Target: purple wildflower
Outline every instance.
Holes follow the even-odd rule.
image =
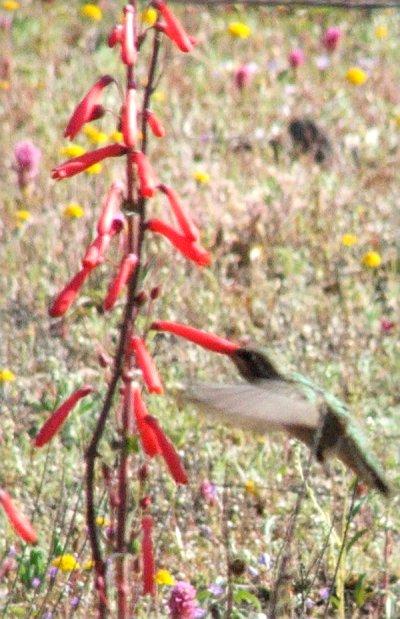
[[[293,49],[290,53],[288,58],[290,66],[295,69],[297,69],[297,68],[305,63],[305,57],[304,53],[302,49],[296,48],[298,49]]]
[[[213,596],[217,597],[221,596],[224,592],[224,590],[222,586],[217,583],[213,583],[208,587],[208,590]]]
[[[48,577],[51,579],[49,580],[54,580],[56,577],[58,572],[58,568],[54,566],[51,566],[48,572]]]
[[[29,140],[24,140],[17,143],[14,147],[15,167],[18,177],[18,184],[21,189],[25,188],[31,180],[32,180],[37,176],[42,155],[41,150],[37,147]]]
[[[207,480],[201,482],[200,491],[202,497],[208,504],[213,505],[217,504],[218,500],[217,491],[216,485]]]
[[[71,599],[70,604],[72,608],[77,608],[80,602],[80,598],[76,596]]]
[[[0,15],[0,30],[10,30],[12,23],[12,22],[11,18],[2,15],[1,17]]]
[[[339,27],[329,27],[324,33],[322,39],[322,43],[328,51],[334,51],[337,47],[342,36],[342,33]]]
[[[329,597],[330,593],[330,588],[328,587],[324,587],[319,590],[319,595],[321,599],[325,600]]]
[[[196,589],[191,584],[184,581],[178,581],[172,589],[168,604],[170,612],[170,617],[173,619],[196,619],[199,608],[196,598]]]
[[[17,555],[17,551],[15,547],[16,546],[11,545],[9,548],[8,553],[8,557],[15,557]]]
[[[36,589],[40,586],[41,582],[41,579],[37,577],[34,577],[31,582],[31,584],[32,588]]]
[[[395,326],[395,322],[387,318],[382,318],[380,324],[382,333],[389,333]]]

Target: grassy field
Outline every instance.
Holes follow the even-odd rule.
[[[196,586],[199,604],[208,617],[244,617],[265,617],[283,551],[288,559],[279,597],[278,616],[400,617],[399,472],[399,269],[400,21],[397,9],[372,13],[325,10],[242,9],[234,6],[211,10],[189,7],[177,10],[199,43],[192,55],[181,55],[166,42],[162,52],[162,73],[153,104],[167,129],[167,138],[150,144],[150,157],[162,181],[171,184],[185,200],[202,230],[202,243],[214,254],[212,267],[200,270],[183,260],[159,236],[146,242],[149,267],[144,288],[162,285],[163,293],[152,308],[151,318],[177,320],[242,342],[256,342],[271,349],[283,367],[299,370],[347,402],[362,424],[394,490],[389,501],[372,492],[351,500],[354,478],[335,460],[326,470],[314,461],[304,486],[310,455],[303,446],[279,434],[260,438],[206,422],[193,407],[178,405],[174,393],[184,381],[237,379],[234,369],[225,359],[163,334],[151,340],[167,394],[148,398],[149,408],[159,419],[179,450],[191,479],[188,487],[176,488],[161,461],[152,461],[148,491],[153,500],[157,568]],[[84,454],[107,383],[96,359],[100,349],[113,354],[122,309],[105,318],[100,308],[113,267],[106,263],[92,277],[66,319],[50,320],[46,311],[52,297],[77,270],[83,249],[92,239],[100,201],[111,180],[124,174],[119,161],[105,161],[101,174],[83,174],[58,185],[50,179],[50,169],[65,158],[62,133],[72,109],[99,75],[109,73],[124,80],[116,51],[107,47],[106,38],[123,5],[104,0],[99,22],[82,15],[80,2],[25,1],[14,12],[0,8],[0,108],[2,164],[0,168],[0,412],[1,486],[7,489],[33,521],[41,541],[34,551],[23,547],[1,515],[0,611],[4,617],[95,617],[83,495]],[[97,385],[100,393],[81,404],[50,447],[34,451],[30,441],[57,403],[85,381]],[[322,164],[293,146],[287,129],[291,119],[310,117],[330,139],[331,153]],[[42,151],[39,174],[25,190],[19,189],[13,154],[16,142],[29,139]],[[136,558],[140,487],[136,474],[142,455],[133,455],[130,503],[133,596],[141,590]],[[155,600],[139,599],[137,617],[167,617],[171,584],[159,584]],[[99,524],[113,571],[111,532],[104,487],[98,478]],[[117,121],[109,113],[94,124],[91,140],[109,140]],[[339,26],[343,36],[335,53],[326,52],[320,41],[328,26]],[[101,444],[102,459],[112,467],[115,460],[112,426]],[[51,563],[60,555],[73,555],[80,569],[51,571]],[[241,90],[235,83],[235,69],[251,62],[251,81]],[[249,36],[243,39],[228,32],[232,21],[250,26]],[[294,70],[288,63],[288,54],[299,47],[306,62]],[[200,487],[207,480],[215,484],[216,500],[210,505]],[[362,69],[366,82],[358,85],[351,82],[350,67]],[[106,95],[107,107],[117,109],[118,91],[112,87]],[[161,215],[163,202],[158,196],[151,204],[152,214]],[[85,148],[94,148],[88,136],[79,135],[75,142]],[[71,217],[71,202],[83,207],[83,217]],[[334,595],[327,612],[325,600],[331,588]],[[138,320],[143,329],[149,320],[145,312]],[[145,78],[146,62],[139,69],[139,82]],[[289,532],[298,506],[294,532]]]

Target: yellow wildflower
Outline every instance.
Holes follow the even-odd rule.
[[[96,163],[86,169],[85,172],[89,174],[97,174],[101,173],[102,169],[102,164],[100,163]]]
[[[246,481],[244,486],[247,493],[255,495],[257,494],[257,489],[254,480],[253,480],[250,479]]]
[[[150,27],[154,25],[156,21],[158,16],[157,11],[153,7],[149,7],[149,8],[143,10],[141,14],[141,22],[146,25]]]
[[[82,568],[84,570],[91,570],[93,569],[95,564],[93,560],[88,560],[83,563]]]
[[[108,520],[103,516],[97,516],[96,519],[96,525],[100,527],[105,527],[110,525],[110,521]]]
[[[10,88],[10,82],[6,80],[0,80],[0,90],[9,90]]]
[[[363,255],[362,260],[362,264],[367,267],[372,269],[377,268],[381,265],[382,261],[382,259],[379,253],[375,251],[368,251]]]
[[[27,210],[23,209],[15,211],[15,215],[16,219],[21,222],[25,222],[31,219],[31,213]]]
[[[175,583],[175,579],[174,577],[168,570],[164,569],[160,569],[156,572],[155,577],[155,582],[159,585],[173,586]]]
[[[84,214],[84,210],[78,203],[72,202],[65,207],[65,208],[63,212],[64,217],[73,219],[74,218],[81,218]]]
[[[18,1],[14,0],[3,0],[3,2],[1,4],[2,8],[8,11],[12,11],[16,10],[20,8],[20,4]]]
[[[210,181],[210,175],[205,171],[200,169],[193,171],[193,177],[196,182],[200,184],[208,184]]]
[[[378,25],[375,29],[375,37],[378,39],[386,39],[388,36],[388,29],[386,25],[380,24],[382,25]]]
[[[5,382],[11,382],[15,380],[15,374],[10,370],[6,368],[2,368],[4,369],[0,369],[0,383]]]
[[[122,132],[116,130],[109,135],[109,139],[112,141],[117,142],[122,142],[123,140],[123,136]]]
[[[342,236],[341,241],[342,245],[346,247],[350,247],[357,243],[359,241],[358,240],[357,236],[351,233],[347,233]]]
[[[83,131],[84,133],[92,143],[97,144],[101,144],[105,143],[108,139],[108,135],[100,131],[95,127],[92,125],[88,124],[84,126]]]
[[[76,560],[73,555],[69,554],[65,554],[57,557],[52,561],[52,566],[57,568],[64,572],[69,572],[80,568],[79,564]]]
[[[244,39],[248,38],[251,34],[251,30],[250,27],[246,24],[242,22],[231,22],[228,26],[228,32],[233,36],[239,38]]]
[[[84,4],[81,8],[81,14],[85,17],[94,21],[99,21],[102,19],[103,15],[102,11],[100,7],[92,3],[86,3],[88,4]]]
[[[153,94],[152,96],[152,100],[155,102],[161,103],[165,102],[166,98],[166,95],[164,91],[160,90],[156,90]]]
[[[83,147],[77,144],[72,143],[63,147],[60,151],[61,155],[72,158],[77,157],[83,155],[86,151]]]
[[[354,66],[354,67],[349,68],[346,74],[346,78],[348,82],[356,86],[360,86],[364,84],[367,80],[368,76],[364,70],[358,67]]]

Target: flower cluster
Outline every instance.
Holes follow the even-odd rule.
[[[77,105],[68,122],[64,134],[71,142],[61,151],[68,159],[52,169],[52,178],[58,181],[91,171],[110,158],[124,158],[126,167],[126,182],[114,181],[103,198],[97,219],[96,234],[83,253],[76,273],[55,297],[49,308],[50,317],[57,318],[64,317],[76,301],[82,288],[94,269],[106,262],[113,238],[118,236],[119,264],[106,292],[103,303],[103,312],[110,312],[117,307],[120,295],[126,290],[125,312],[120,332],[120,342],[114,362],[114,376],[109,385],[107,398],[86,456],[87,472],[86,488],[88,501],[93,501],[93,471],[97,445],[107,417],[116,385],[121,379],[121,435],[128,444],[132,435],[136,435],[147,458],[161,457],[176,484],[187,484],[188,477],[178,453],[156,418],[148,412],[141,388],[136,380],[139,372],[147,392],[161,396],[164,392],[162,381],[143,335],[136,330],[135,319],[149,295],[143,290],[137,293],[142,257],[143,235],[153,233],[162,236],[185,258],[200,267],[210,265],[211,256],[200,242],[200,232],[192,218],[189,210],[172,187],[161,182],[146,152],[148,131],[157,139],[165,137],[166,129],[151,107],[152,82],[161,38],[164,34],[181,52],[190,53],[196,44],[195,38],[188,34],[164,0],[153,0],[152,5],[143,11],[139,21],[135,3],[128,3],[123,10],[123,22],[114,26],[108,37],[108,46],[118,51],[121,61],[125,65],[127,79],[112,139],[93,124],[107,113],[103,103],[104,90],[113,86],[115,80],[109,74],[99,77]],[[156,583],[173,585],[174,579],[161,571],[156,573],[152,538],[153,521],[149,511],[152,500],[144,495],[140,503],[143,513],[141,519],[141,558],[143,594],[155,595]],[[79,401],[93,392],[93,387],[85,385],[74,392],[53,412],[34,439],[34,446],[42,447],[54,437]],[[121,455],[117,491],[113,488],[111,471],[103,466],[103,475],[111,508],[119,510],[116,537],[120,541],[126,516],[126,492],[128,455]],[[107,608],[105,562],[99,556],[95,516],[89,514],[87,524],[93,554],[96,586],[100,610]],[[141,104],[135,74],[142,44],[152,29],[154,35],[148,82],[144,89],[144,98]],[[119,616],[126,617],[127,610],[125,578],[122,559],[117,559],[116,576]],[[156,194],[165,196],[166,218],[147,217],[148,203]],[[72,556],[62,554],[52,565],[62,570],[77,569]],[[62,211],[65,218],[80,218],[85,213],[79,203],[71,203]],[[102,18],[98,5],[86,4],[81,7],[82,15],[95,21]],[[82,132],[96,148],[88,151],[72,141]],[[206,184],[210,178],[204,171],[195,177],[199,184]],[[122,554],[123,544],[118,540],[115,552]],[[210,340],[210,345],[224,347],[223,339],[216,342]],[[107,354],[102,356],[101,366],[108,366]],[[159,293],[155,287],[149,294],[153,300]],[[125,454],[125,444],[122,440],[120,453]],[[175,592],[175,604],[177,608],[178,598]]]

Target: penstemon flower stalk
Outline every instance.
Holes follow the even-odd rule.
[[[118,313],[123,293],[126,289],[122,321],[111,369],[103,354],[100,365],[107,368],[109,379],[105,397],[89,444],[85,452],[86,520],[94,567],[98,614],[101,619],[113,611],[105,551],[96,526],[95,470],[99,454],[99,444],[108,423],[116,394],[120,385],[121,400],[116,417],[117,428],[120,434],[118,464],[115,474],[103,463],[103,478],[116,531],[114,546],[116,603],[118,619],[126,619],[135,612],[134,587],[128,577],[136,572],[128,567],[128,546],[129,482],[133,459],[129,447],[132,435],[136,435],[144,453],[137,474],[143,491],[143,481],[149,476],[146,460],[159,456],[175,483],[185,485],[189,479],[178,453],[156,418],[148,412],[142,390],[160,396],[164,393],[163,384],[146,341],[147,333],[139,333],[136,319],[145,303],[152,309],[154,300],[160,293],[159,287],[148,291],[138,289],[142,266],[146,261],[143,251],[143,241],[146,234],[159,234],[165,237],[179,253],[200,268],[210,264],[210,255],[201,245],[199,231],[193,221],[188,208],[183,206],[173,188],[159,182],[156,171],[157,166],[147,154],[149,129],[157,140],[165,136],[165,129],[161,121],[151,110],[151,96],[154,90],[161,41],[165,34],[179,50],[188,53],[196,44],[164,1],[153,0],[152,5],[159,15],[154,27],[139,29],[137,0],[129,0],[123,11],[123,23],[114,27],[108,38],[109,47],[117,49],[126,72],[126,82],[119,108],[117,129],[122,133],[123,143],[109,145],[68,160],[53,168],[52,177],[59,181],[79,174],[94,164],[110,157],[125,158],[126,180],[113,182],[101,202],[97,223],[97,235],[85,250],[77,273],[64,287],[51,304],[49,312],[52,317],[64,317],[77,299],[83,286],[95,268],[107,261],[108,250],[114,236],[119,235],[119,266],[109,286],[103,304],[104,311]],[[151,499],[144,495],[140,502],[141,513],[140,522],[142,594],[155,596],[155,556],[152,531]],[[92,121],[107,113],[101,102],[104,88],[115,82],[113,77],[106,75],[97,80],[80,102],[68,122],[64,135],[72,139],[88,121]],[[54,437],[79,399],[91,393],[92,387],[84,386],[72,394],[50,417],[33,442],[39,448]],[[147,218],[148,202],[159,191],[163,192],[178,226],[178,230],[158,218]],[[144,45],[152,33],[152,41],[146,86],[139,93],[136,78],[136,66],[142,61]],[[229,347],[225,341],[217,340],[217,347]],[[160,329],[168,323],[156,323]]]

